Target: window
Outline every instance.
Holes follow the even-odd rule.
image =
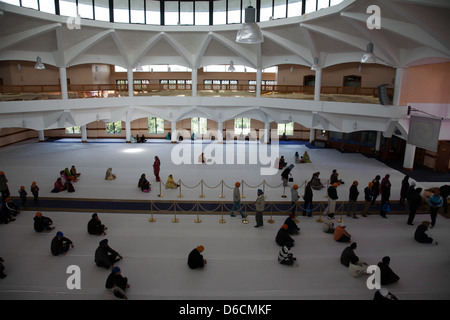
[[[148,132],[151,134],[164,134],[164,119],[153,117],[149,117],[148,120]]]
[[[178,2],[176,1],[165,1],[164,4],[164,24],[167,25],[177,25],[179,21],[178,6]]]
[[[75,0],[65,0],[59,2],[60,8],[60,15],[65,16],[76,16],[77,10],[76,4]]]
[[[92,19],[94,18],[94,11],[93,7],[92,0],[78,0],[78,14],[79,14],[81,18],[85,18]]]
[[[375,147],[377,135],[377,132],[375,131],[362,131],[361,134],[361,142],[360,142],[362,146]]]
[[[110,21],[110,15],[109,4],[109,0],[95,0],[95,6],[94,10],[95,14],[95,20],[104,21]]]
[[[79,126],[75,126],[73,127],[66,127],[65,133],[66,132],[68,134],[80,134],[81,132],[81,127]]]
[[[284,132],[287,136],[292,136],[294,133],[294,123],[292,122],[284,124],[283,123],[279,123],[278,126],[278,135],[283,135]]]
[[[226,2],[226,0],[219,0],[213,2],[214,9],[213,12],[213,24],[215,25],[226,24],[227,22]]]
[[[183,25],[193,25],[194,23],[194,12],[193,1],[184,1],[180,2],[180,24]]]
[[[54,14],[55,14],[55,1],[53,0],[39,0],[39,7],[40,11],[49,13]]]
[[[122,122],[123,121],[119,120],[115,122],[112,122],[106,123],[106,133],[109,134],[120,134],[122,131]]]
[[[304,76],[304,86],[315,86],[315,75],[306,75],[308,76]]]
[[[191,133],[195,133],[197,135],[202,134],[206,134],[207,132],[207,118],[195,117],[193,118],[191,118]]]
[[[114,0],[114,22],[130,23],[128,0]]]
[[[302,14],[302,0],[288,0],[288,17],[292,17],[299,16]]]
[[[344,82],[343,86],[346,87],[361,87],[361,76],[351,75],[347,76],[344,76]]]
[[[238,135],[242,133],[244,135],[245,135],[250,133],[251,125],[251,118],[235,118],[234,125],[234,129],[235,135]]]
[[[145,23],[145,19],[144,2],[143,0],[139,1],[130,1],[130,11],[131,23],[139,23],[143,24]]]
[[[147,24],[160,25],[161,23],[160,6],[160,2],[158,1],[150,0],[146,0],[146,22]]]
[[[205,1],[195,1],[195,25],[209,25],[209,2]]]
[[[38,10],[38,1],[36,0],[21,0],[21,3],[23,7],[26,7]]]

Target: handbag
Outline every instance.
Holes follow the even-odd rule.
[[[382,207],[382,211],[385,212],[389,212],[391,211],[390,206],[388,203],[385,203]]]
[[[289,182],[293,182],[293,178],[292,177],[288,179]]]

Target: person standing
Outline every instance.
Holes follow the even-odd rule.
[[[408,216],[407,224],[410,225],[414,225],[413,222],[416,213],[418,209],[422,203],[422,198],[421,196],[422,188],[418,188],[413,190],[412,194],[409,195],[407,199],[408,211],[409,211]]]
[[[155,156],[155,160],[153,165],[153,169],[155,177],[157,182],[160,182],[160,175],[159,177],[160,169],[160,164],[161,166],[160,160],[158,156]]]
[[[4,260],[0,257],[0,279],[2,279],[6,277],[7,276],[4,272],[5,268],[3,264]]]
[[[9,189],[7,184],[8,180],[5,175],[3,171],[0,171],[0,190],[2,198],[2,202],[4,205],[6,198],[8,198],[10,195]]]
[[[27,199],[27,193],[25,189],[25,186],[21,186],[19,190],[18,191],[20,197],[22,201],[22,207],[25,207]]]
[[[372,189],[372,206],[374,206],[376,200],[380,193],[380,179],[381,179],[380,175],[377,175],[372,181],[373,184]]]
[[[431,227],[432,229],[435,225],[437,216],[439,208],[443,205],[443,199],[440,195],[440,190],[436,188],[435,190],[434,188],[434,194],[429,197],[428,203],[430,207]]]
[[[233,193],[233,204],[230,215],[231,217],[235,217],[234,212],[235,210],[238,211],[243,219],[245,218],[240,201],[240,182],[236,182],[235,185],[235,187]]]
[[[328,205],[323,214],[334,213],[335,213],[336,201],[338,198],[337,191],[338,183],[333,183],[335,184],[330,185],[327,190],[328,200]]]
[[[447,199],[450,194],[450,186],[448,185],[444,185],[439,188],[440,192],[441,197],[442,195],[443,201],[443,208],[444,214],[447,214],[448,212],[448,204]]]
[[[303,216],[307,215],[306,214],[307,212],[308,217],[311,217],[312,215],[313,197],[313,193],[311,185],[311,181],[306,185],[303,197],[304,201],[303,208]]]
[[[263,191],[260,189],[258,189],[257,194],[257,198],[255,202],[255,204],[256,216],[255,214],[256,223],[255,227],[259,227],[263,226],[263,213],[265,206],[265,200]]]
[[[409,176],[407,175],[406,174],[404,178],[402,181],[400,192],[400,205],[405,205],[405,201],[406,199],[407,193],[409,186]]]
[[[358,199],[359,193],[359,192],[357,188],[358,184],[358,181],[353,181],[353,183],[349,190],[349,204],[347,214],[347,216],[351,216],[350,212],[351,214],[352,212],[352,216],[354,219],[358,219],[358,217],[356,215],[357,197]]]
[[[382,181],[380,185],[381,199],[381,207],[380,214],[383,218],[387,218],[386,213],[391,211],[390,210],[390,204],[391,186],[390,179],[389,181],[390,175],[386,174]]]
[[[294,216],[295,217],[297,207],[297,203],[299,199],[298,189],[298,185],[296,184],[295,183],[291,189],[291,203],[292,205],[291,212]]]
[[[39,187],[37,185],[35,181],[33,181],[31,186],[30,188],[34,198],[34,202],[38,202],[39,191]]]
[[[281,175],[281,179],[283,182],[283,187],[287,187],[288,186],[289,176],[291,175],[291,171],[294,167],[294,165],[292,164],[285,169],[283,171]]]
[[[362,215],[363,217],[367,217],[369,208],[371,204],[372,200],[372,192],[373,182],[369,182],[368,186],[364,189],[365,204],[364,209]]]

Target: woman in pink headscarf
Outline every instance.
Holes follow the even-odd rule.
[[[160,166],[161,164],[158,156],[155,156],[155,160],[153,165],[153,169],[155,177],[156,177],[156,181],[159,182],[160,180],[159,174],[160,170]]]

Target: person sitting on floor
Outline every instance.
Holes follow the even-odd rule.
[[[341,178],[340,180],[338,177],[339,177],[339,174],[335,168],[332,172],[332,173],[330,177],[330,183],[331,185],[335,183],[341,184],[345,184],[344,183]]]
[[[286,246],[289,248],[293,247],[294,245],[295,240],[289,235],[288,230],[288,225],[284,223],[277,233],[276,237],[275,239],[277,244],[281,246]]]
[[[375,292],[373,300],[376,301],[395,301],[399,299],[385,288],[381,288]]]
[[[166,182],[165,188],[168,189],[177,189],[179,186],[180,185],[175,182],[173,177],[171,173],[168,177],[168,178]]]
[[[381,277],[380,281],[382,286],[383,285],[387,285],[396,282],[401,278],[396,274],[393,271],[389,266],[390,262],[390,257],[388,256],[384,256],[386,257],[383,257],[382,261],[378,263],[378,267],[380,268]]]
[[[79,178],[81,175],[81,173],[78,173],[77,170],[73,164],[70,170],[70,172],[75,178]]]
[[[320,173],[321,172],[315,172],[312,177],[310,181],[311,183],[311,188],[315,190],[320,190],[325,187],[321,182],[319,177]]]
[[[346,226],[342,221],[336,228],[334,232],[334,239],[339,242],[350,242],[351,240],[351,235],[345,230]]]
[[[308,151],[305,151],[302,157],[305,163],[311,163],[311,161],[308,153],[306,152]]]
[[[357,258],[353,257],[349,264],[348,270],[351,275],[355,278],[359,278],[363,276],[364,275],[368,275],[367,270],[368,266],[366,263],[362,262],[360,262]]]
[[[107,269],[111,269],[114,265],[115,263],[119,261],[124,258],[118,253],[118,252],[114,250],[108,245],[108,241],[107,239],[103,239],[103,240],[99,242],[99,245],[95,252],[95,256],[94,260],[96,264],[98,267],[102,267]]]
[[[295,152],[294,160],[296,164],[299,164],[300,162],[300,157],[298,151]]]
[[[9,214],[15,217],[16,216],[20,213],[20,209],[14,202],[11,198],[12,197],[7,197],[5,201],[5,203],[4,207],[8,213]]]
[[[105,180],[115,180],[116,178],[116,174],[113,174],[112,172],[112,168],[108,168],[105,175]]]
[[[98,217],[97,213],[93,213],[91,218],[88,223],[87,228],[88,233],[92,235],[106,235],[105,229],[106,231],[107,227],[101,223],[101,221]]]
[[[437,245],[439,243],[433,239],[429,233],[428,229],[431,223],[428,221],[423,221],[417,228],[414,235],[414,238],[417,242],[422,243],[428,243]]]
[[[356,242],[352,242],[350,246],[347,247],[342,251],[340,259],[341,264],[347,267],[348,267],[350,262],[351,262],[355,257],[357,262],[359,259],[357,255],[356,255],[354,251],[357,247],[357,243]]]
[[[55,181],[54,186],[54,187],[51,191],[51,193],[57,193],[66,190],[66,187],[62,181],[62,178],[60,177]]]
[[[70,247],[74,248],[74,245],[72,241],[64,236],[64,234],[60,231],[58,231],[56,235],[52,240],[51,245],[51,251],[52,255],[56,256],[60,254],[66,255]]]
[[[289,252],[290,248],[286,246],[283,246],[278,255],[278,261],[280,264],[287,265],[293,265],[294,263],[297,260],[294,256],[293,258],[293,254]]]
[[[291,213],[286,219],[284,223],[285,224],[288,226],[288,234],[292,235],[293,234],[299,234],[300,229],[294,220],[295,216],[296,215]]]
[[[53,225],[53,221],[50,218],[43,216],[41,212],[37,212],[34,218],[33,217],[34,223],[34,230],[37,232],[44,232],[42,231],[48,232],[54,229],[55,228],[50,226]]]
[[[142,174],[140,178],[138,183],[138,187],[140,188],[142,192],[150,192],[151,190],[149,181],[146,179],[146,175],[144,174]]]
[[[323,231],[326,233],[334,233],[335,230],[334,225],[335,220],[334,215],[334,213],[329,213],[325,219],[323,221]]]
[[[193,249],[188,256],[188,260],[187,262],[188,266],[192,269],[203,268],[206,263],[207,263],[206,259],[204,259],[202,254],[200,254],[204,251],[204,247],[201,245]]]
[[[127,277],[123,277],[121,274],[121,269],[118,267],[114,267],[108,277],[106,281],[105,287],[113,292],[114,296],[120,299],[128,300],[126,299],[128,299],[125,293],[126,289],[130,288]]]

